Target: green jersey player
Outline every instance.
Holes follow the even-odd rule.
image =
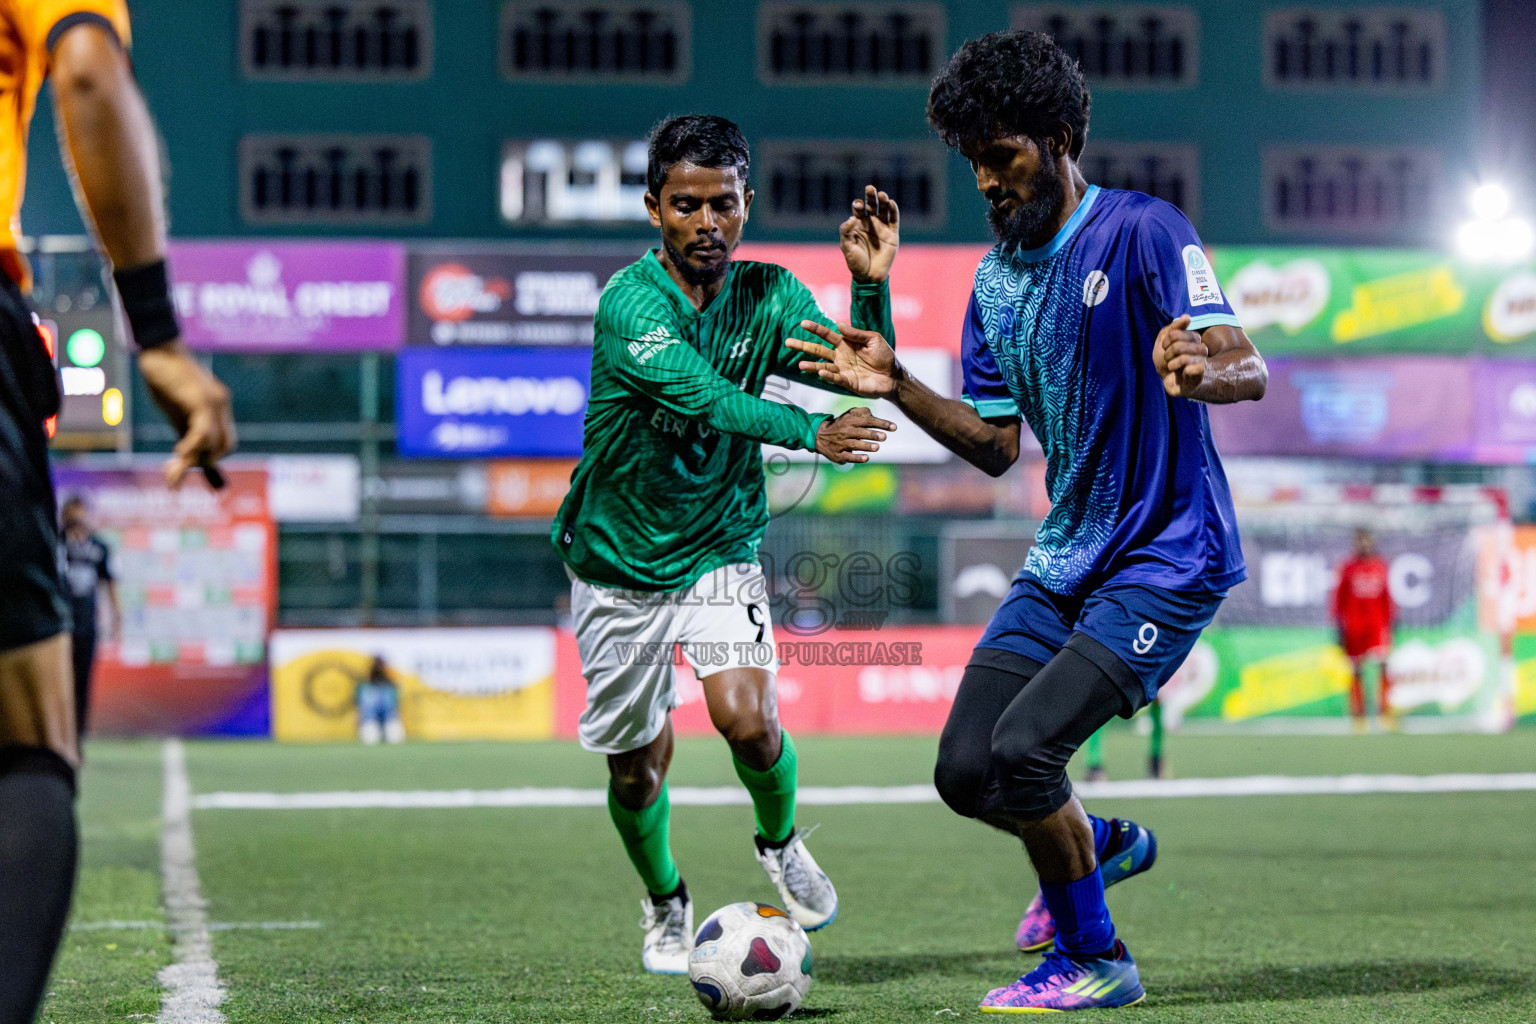
[[[795,830],[796,758],[794,743],[779,725],[775,695],[776,651],[758,549],[768,519],[761,443],[814,451],[837,463],[864,462],[894,426],[860,407],[833,418],[760,397],[768,375],[797,376],[798,355],[783,344],[804,317],[827,323],[808,289],[781,266],[731,260],[752,206],[748,146],[736,124],[713,116],[686,116],[658,125],[650,141],[645,203],[663,244],[614,276],[601,297],[595,321],[591,392],[584,427],[584,453],[551,534],[572,579],[571,609],[588,693],[578,735],[585,749],[608,755],[611,817],[650,896],[643,902],[643,967],[657,973],[685,973],[692,944],[692,904],[670,850],[666,774],[674,748],[670,711],[680,703],[674,683],[674,651],[680,651],[700,679],[712,721],[730,745],[736,769],[755,805],[757,856],[791,914],[806,929],[824,927],[837,915],[837,894]],[[841,228],[841,246],[853,278],[852,321],[884,334],[891,330],[887,277],[899,243],[897,205],[871,186]]]

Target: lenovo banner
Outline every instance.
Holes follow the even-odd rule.
[[[412,298],[409,326],[410,343],[420,345],[590,345],[593,337],[592,322],[600,295],[610,276],[642,254],[638,250],[517,252],[491,248],[473,249],[434,247],[413,250],[410,259],[410,290]]]
[[[590,382],[590,349],[438,349],[416,348],[403,350],[397,359],[397,448],[406,457],[469,458],[487,456],[579,456],[582,448],[582,429]]]

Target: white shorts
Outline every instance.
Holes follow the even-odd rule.
[[[728,669],[759,668],[776,675],[778,664],[765,581],[759,565],[742,563],[723,567],[703,576],[687,589],[659,592],[626,590],[596,585],[572,577],[571,608],[583,675],[587,681],[587,704],[579,722],[578,737],[585,750],[607,754],[623,753],[645,746],[659,735],[671,710],[681,704],[674,671],[680,654],[700,679]]]

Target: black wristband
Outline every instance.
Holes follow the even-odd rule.
[[[149,349],[176,340],[180,333],[170,292],[165,260],[160,260],[148,265],[115,271],[113,275],[133,339],[140,349]]]

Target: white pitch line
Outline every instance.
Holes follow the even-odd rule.
[[[190,812],[192,804],[183,746],[174,738],[163,745],[164,794],[161,845],[162,886],[167,925],[173,935],[173,962],[159,972],[157,977],[164,990],[158,1024],[224,1024],[226,1017],[219,1008],[226,996],[212,952],[210,929],[197,871]]]
[[[401,791],[381,790],[295,793],[223,792],[206,794],[193,798],[194,809],[286,810],[291,809],[441,808],[508,807],[607,807],[607,789],[551,788],[523,788],[496,790],[427,790]],[[931,785],[887,786],[801,787],[796,798],[803,805],[906,803],[938,802],[938,795]],[[672,804],[699,806],[749,805],[751,796],[740,787],[677,787],[669,789]]]
[[[1339,776],[1290,776],[1266,775],[1200,779],[1136,780],[1075,784],[1076,791],[1086,798],[1156,798],[1303,795],[1422,794],[1486,792],[1515,792],[1536,790],[1536,773],[1503,773],[1499,774],[1450,774],[1428,775],[1386,774],[1355,774]]]
[[[1073,784],[1079,796],[1092,799],[1141,799],[1289,795],[1422,794],[1436,793],[1536,791],[1536,773],[1493,774],[1296,776],[1250,776],[1223,778],[1121,781]],[[215,792],[193,798],[194,809],[258,810],[356,809],[557,808],[607,806],[607,789],[551,788],[520,788],[493,790],[380,790],[284,793],[262,792]],[[801,787],[796,802],[805,806],[937,803],[941,798],[931,785]],[[670,789],[671,803],[683,806],[749,805],[750,795],[740,787],[679,787]]]
[[[166,922],[137,920],[133,921],[109,920],[73,923],[68,927],[71,932],[136,931],[170,931],[170,926]],[[320,921],[272,921],[268,922],[210,922],[207,926],[209,931],[246,930],[269,931],[318,929],[324,926]]]

